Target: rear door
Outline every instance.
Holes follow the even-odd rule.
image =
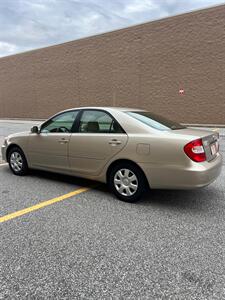
[[[71,170],[77,174],[86,174],[95,175],[99,174],[108,161],[125,147],[128,138],[127,135],[115,119],[105,111],[101,110],[88,109],[90,110],[83,110],[77,124],[77,132],[71,134],[69,146],[69,161]]]

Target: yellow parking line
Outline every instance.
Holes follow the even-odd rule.
[[[219,133],[219,128],[213,128],[212,131],[218,131]]]
[[[84,187],[58,197],[45,201],[39,203],[33,206],[29,207],[26,208],[4,216],[0,217],[0,223],[6,222],[7,221],[21,216],[29,213],[40,209],[53,204],[64,200],[87,191],[91,188],[89,187]]]

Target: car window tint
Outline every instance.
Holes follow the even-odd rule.
[[[86,110],[88,111],[84,111],[81,117],[79,125],[79,132],[88,133],[116,133],[123,132],[121,128],[118,123],[114,120],[113,121],[112,117],[103,111],[93,110]]]
[[[163,131],[164,130],[175,130],[182,129],[186,128],[186,127],[178,123],[167,119],[163,117],[153,113],[145,111],[135,111],[131,112],[125,112],[128,114],[139,121],[155,129]]]
[[[62,133],[71,132],[72,127],[76,117],[78,113],[78,111],[70,111],[61,114],[55,117],[48,122],[41,128],[41,132],[46,133]]]

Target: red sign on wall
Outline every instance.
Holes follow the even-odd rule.
[[[184,95],[184,89],[182,88],[179,89],[179,94],[182,95]]]

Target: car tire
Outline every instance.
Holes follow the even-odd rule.
[[[11,170],[15,175],[22,176],[26,175],[28,172],[28,166],[26,158],[22,150],[18,147],[14,147],[9,151],[8,156],[8,160],[9,166]]]
[[[130,163],[120,163],[112,168],[109,175],[108,182],[110,188],[113,193],[121,200],[127,202],[135,202],[139,200],[146,190],[147,184],[145,176],[140,168],[134,164]]]

